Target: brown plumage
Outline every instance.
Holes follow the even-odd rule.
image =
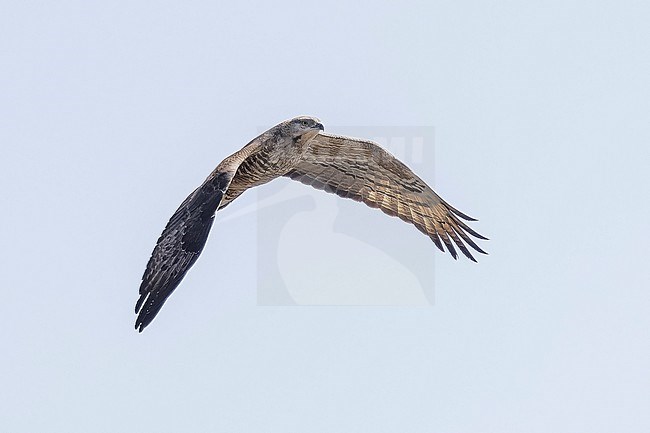
[[[223,208],[247,189],[263,184],[281,176],[285,176],[316,188],[358,201],[415,225],[422,232],[431,238],[437,247],[444,252],[443,243],[453,257],[457,258],[456,246],[469,260],[476,261],[466,245],[481,253],[486,254],[471,238],[487,239],[473,230],[461,220],[476,221],[448,204],[404,164],[373,142],[321,133],[323,126],[316,118],[298,117],[281,123],[254,139],[239,151],[225,159],[195,191],[184,201],[171,218],[159,239],[145,270],[140,288],[140,296],[135,309],[138,316],[135,326],[140,332],[150,323],[201,253],[213,221],[216,210]]]

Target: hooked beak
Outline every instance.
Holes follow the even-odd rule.
[[[324,131],[324,125],[323,127],[322,123],[318,123],[316,126],[322,131]]]

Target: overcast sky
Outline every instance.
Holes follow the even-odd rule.
[[[288,3],[17,1],[3,1],[0,13],[0,183],[3,204],[0,219],[2,282],[0,288],[0,430],[8,432],[479,432],[650,432],[650,234],[650,117],[650,8],[646,2],[559,1],[541,2],[424,2]],[[286,180],[248,192],[218,215],[203,255],[153,323],[141,334],[135,333],[133,308],[144,266],[163,227],[180,202],[225,158],[266,128],[301,113],[320,117],[328,132],[358,132],[378,137],[429,127],[435,137],[425,143],[424,163],[412,160],[412,167],[454,206],[481,220],[471,226],[491,238],[477,264],[444,255],[415,228],[354,202],[347,202]],[[323,275],[349,283],[358,303],[371,303],[372,289],[392,297],[388,304],[418,304],[428,293],[436,293],[430,306],[299,306],[337,303],[327,296],[303,303],[295,290],[310,289],[310,273],[323,292]],[[281,280],[286,299],[271,306],[257,305],[262,283]],[[261,201],[286,187],[306,192],[294,205],[263,207]],[[435,291],[430,286],[418,269],[434,269]],[[373,229],[355,237],[344,221]],[[395,249],[379,239],[392,238]]]

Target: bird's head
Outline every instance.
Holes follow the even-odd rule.
[[[287,131],[292,138],[303,142],[309,140],[317,135],[321,131],[325,129],[319,119],[307,116],[299,116],[288,121],[286,125]]]

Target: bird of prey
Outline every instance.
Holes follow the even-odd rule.
[[[470,238],[487,239],[469,227],[463,220],[476,221],[448,204],[405,165],[374,142],[348,137],[326,134],[322,124],[317,118],[301,116],[280,123],[254,139],[240,150],[223,160],[201,185],[188,196],[172,216],[157,242],[143,276],[135,309],[137,316],[135,327],[140,333],[149,324],[198,258],[205,244],[217,210],[224,208],[246,190],[284,176],[322,190],[361,202],[412,224],[431,239],[440,250],[445,252],[444,245],[453,258],[457,258],[456,246],[469,260],[475,261],[467,245],[480,253],[487,254]]]

